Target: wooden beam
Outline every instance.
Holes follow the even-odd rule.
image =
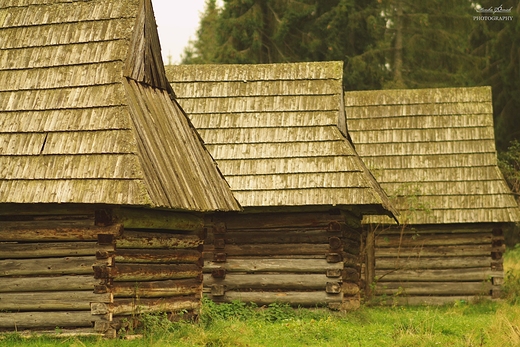
[[[20,259],[35,258],[58,257],[76,256],[95,255],[97,250],[106,251],[113,250],[113,247],[107,246],[100,246],[95,242],[47,242],[45,243],[0,243],[0,259]]]
[[[123,224],[126,229],[168,230],[189,231],[199,231],[203,229],[204,225],[204,221],[202,216],[197,214],[167,211],[127,208],[118,208],[113,210],[114,217],[118,222]]]
[[[402,237],[399,235],[380,235],[376,237],[376,247],[397,247],[401,246],[403,247],[426,246],[455,246],[468,245],[487,244],[491,245],[492,235],[491,233],[472,233],[474,234],[459,235],[446,234],[430,235],[407,235],[406,237]]]
[[[199,263],[202,253],[197,250],[185,249],[176,249],[166,250],[156,249],[152,250],[148,249],[118,249],[114,254],[114,259],[116,263]]]
[[[115,282],[110,290],[116,298],[129,297],[149,298],[156,297],[163,297],[187,295],[197,294],[202,292],[202,283],[198,277],[193,279],[181,280],[170,280],[146,282]]]
[[[103,302],[110,303],[113,299],[111,294],[95,294],[91,291],[67,291],[65,292],[36,292],[14,293],[0,293],[0,311],[62,311],[85,310],[90,310],[90,302]]]
[[[113,278],[114,281],[119,282],[126,282],[155,281],[173,279],[177,279],[198,278],[202,272],[202,270],[199,266],[192,264],[173,264],[169,265],[159,264],[120,264],[113,267],[95,267],[94,269],[96,278]]]
[[[398,255],[401,257],[428,257],[432,256],[443,257],[454,257],[477,256],[490,256],[493,249],[490,243],[489,244],[477,245],[438,246],[421,246],[411,247],[387,248],[377,248],[376,253],[376,258],[385,257],[395,257]]]
[[[140,232],[126,230],[122,236],[116,240],[116,247],[119,249],[129,248],[138,249],[157,249],[196,248],[205,241],[197,235],[188,235],[172,233],[162,233]]]
[[[4,312],[0,312],[0,328],[5,329],[11,329],[15,331],[20,328],[49,328],[54,329],[57,327],[91,327],[93,322],[107,320],[105,316],[101,315],[95,316],[91,315],[90,309],[87,311],[71,311],[49,312],[16,312],[10,313]]]
[[[291,290],[295,289],[304,290],[325,290],[327,282],[332,281],[324,274],[231,274],[226,275],[225,279],[218,279],[209,274],[204,275],[204,286],[210,287],[214,284],[224,285],[227,290],[246,289],[269,290]]]
[[[31,259],[16,259],[0,260],[0,277],[4,276],[49,275],[73,275],[92,274],[93,272],[92,267],[97,264],[107,264],[106,261],[97,260],[95,256],[84,256],[80,257],[51,258]]]
[[[503,277],[503,271],[494,271],[489,267],[459,269],[455,270],[451,269],[446,269],[426,270],[422,269],[412,270],[408,269],[392,270],[377,270],[375,275],[377,280],[380,282],[394,282],[401,281],[406,282],[410,281],[423,282],[429,282],[433,281],[440,282],[454,282],[477,281],[483,281],[495,277]]]
[[[13,292],[53,291],[75,291],[88,290],[92,291],[95,285],[99,284],[99,280],[94,279],[93,275],[88,276],[65,276],[43,277],[19,277],[15,278],[5,277],[0,280],[0,293]]]
[[[251,273],[264,272],[278,272],[301,273],[320,273],[325,274],[328,269],[343,269],[343,262],[333,263],[329,263],[323,259],[266,259],[236,258],[234,259],[228,259],[226,263],[214,263],[210,261],[205,262],[205,270],[210,272],[214,269],[225,269],[228,275],[231,272],[247,272]]]
[[[407,258],[376,258],[376,270],[389,269],[451,269],[472,268],[491,267],[491,261],[490,257],[461,257],[459,258],[449,257],[422,258],[411,257]]]
[[[226,245],[233,244],[271,244],[275,243],[282,244],[328,244],[329,238],[334,236],[341,237],[343,233],[339,232],[329,232],[325,229],[312,229],[303,229],[287,231],[284,230],[274,231],[272,229],[263,231],[251,231],[243,232],[229,231],[223,235]],[[208,242],[212,242],[212,236],[208,234]]]
[[[489,282],[383,282],[376,285],[376,295],[388,294],[389,295],[399,292],[403,295],[447,295],[451,296],[456,295],[489,295],[494,286]]]
[[[342,294],[328,294],[324,291],[300,292],[248,292],[226,291],[225,295],[221,297],[216,297],[212,299],[217,302],[231,302],[237,300],[248,303],[249,302],[253,302],[259,305],[268,305],[274,303],[285,303],[294,306],[311,307],[322,306],[326,306],[330,303],[337,302],[341,302],[343,297]]]
[[[327,212],[307,212],[305,213],[273,213],[245,214],[225,216],[222,217],[227,226],[228,232],[232,229],[265,229],[291,227],[293,228],[308,227],[328,227],[329,223],[334,222],[345,223],[344,217],[340,214],[330,214]]]
[[[329,244],[312,244],[303,243],[299,244],[243,244],[241,245],[225,244],[225,253],[229,256],[242,256],[246,255],[253,256],[291,255],[313,255],[318,254],[324,256],[329,250]],[[215,251],[215,247],[212,245],[204,245],[204,252],[211,252]]]
[[[121,316],[136,315],[145,313],[164,312],[177,312],[185,310],[195,310],[200,308],[200,299],[195,296],[183,296],[181,297],[162,298],[152,299],[114,299],[114,303],[109,306],[113,316]]]
[[[378,305],[392,305],[390,306],[399,305],[399,306],[406,305],[415,306],[422,305],[426,305],[430,306],[435,305],[441,305],[452,304],[459,301],[462,301],[470,303],[476,300],[479,296],[405,296],[401,297],[397,296],[387,299],[379,299],[378,297],[374,298],[374,302]]]
[[[67,226],[57,227],[49,225],[47,228],[45,223],[40,223],[40,228],[30,228],[16,227],[15,229],[16,222],[8,222],[13,224],[13,228],[1,229],[0,236],[0,242],[23,242],[60,241],[93,241],[97,240],[98,234],[110,234],[119,235],[122,230],[122,225],[118,224],[105,227],[94,226],[74,227]]]

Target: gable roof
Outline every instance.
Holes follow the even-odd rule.
[[[355,206],[363,213],[392,213],[386,197],[363,164],[345,135],[346,131],[343,108],[342,73],[342,63],[338,62],[318,63],[269,64],[261,65],[183,65],[166,67],[168,79],[175,90],[179,101],[196,127],[229,183],[234,194],[243,207],[256,208],[268,208],[314,206]]]
[[[345,93],[345,104],[349,130],[358,152],[389,196],[396,196],[396,207],[400,210],[403,223],[414,224],[505,222],[520,221],[519,209],[498,167],[494,138],[491,91],[489,87],[472,88],[451,88],[408,90],[390,90],[349,92]]]
[[[150,0],[95,0],[85,1],[63,0],[3,0],[0,6],[0,123],[0,203],[96,203],[132,205],[194,211],[235,210],[239,208],[228,186],[181,108],[171,98],[172,90],[165,77],[156,27]]]

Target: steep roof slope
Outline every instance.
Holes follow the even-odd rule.
[[[491,90],[489,87],[457,88],[345,92],[345,104],[349,130],[358,152],[389,196],[396,197],[396,207],[401,211],[402,221],[411,224],[509,222],[520,220],[518,207],[497,166],[493,124]]]
[[[342,132],[346,133],[342,101],[342,62],[310,63],[255,65],[186,65],[166,67],[168,79],[176,91],[178,100],[196,127],[229,183],[237,199],[243,207],[256,208],[307,206],[356,206],[364,213],[373,212],[390,214],[387,199],[364,166],[349,141]]]
[[[156,27],[150,0],[94,0],[86,1],[64,0],[3,0],[0,5],[0,203],[98,203],[133,205],[194,211],[235,210],[239,208],[227,184],[181,108],[170,97],[172,90],[165,77]]]

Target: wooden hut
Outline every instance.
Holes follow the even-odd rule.
[[[498,168],[494,138],[491,90],[488,86],[475,88],[459,88],[346,92],[345,101],[349,130],[358,152],[400,212],[401,227],[393,226],[390,220],[372,218],[367,221],[377,228],[373,252],[368,253],[367,270],[368,281],[376,284],[375,297],[393,303],[422,304],[440,304],[457,300],[468,300],[475,297],[494,298],[498,296],[503,278],[502,255],[504,251],[503,229],[509,224],[520,220],[518,207]]]
[[[245,213],[212,220],[213,227],[204,246],[206,262],[204,280],[206,291],[216,301],[240,300],[264,305],[279,302],[303,306],[323,305],[338,309],[349,309],[359,306],[360,255],[363,238],[360,221],[365,213],[394,215],[384,195],[355,152],[347,136],[343,105],[342,76],[342,62],[325,63],[274,64],[268,65],[191,65],[166,67],[168,79],[176,91],[178,100],[201,135]]]
[[[172,90],[166,79],[150,0],[30,1],[3,0],[0,5],[0,330],[47,329],[74,329],[78,333],[99,333],[113,336],[122,321],[128,321],[144,312],[192,312],[199,308],[202,291],[202,249],[204,214],[208,212],[239,210],[238,205],[224,179],[180,107],[171,97]]]

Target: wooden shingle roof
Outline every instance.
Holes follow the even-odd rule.
[[[65,0],[3,0],[0,4],[0,203],[94,203],[132,205],[194,211],[235,210],[240,209],[227,184],[181,108],[171,97],[172,91],[165,77],[156,27],[150,0],[91,0],[87,1]]]
[[[166,67],[168,79],[175,90],[180,103],[199,132],[229,183],[237,199],[243,207],[256,208],[268,208],[314,206],[357,206],[362,213],[374,212],[392,214],[386,197],[363,164],[345,135],[346,131],[342,101],[342,63],[336,62],[319,63],[268,64],[262,65],[186,65]]]
[[[520,211],[498,168],[494,137],[492,109],[491,88],[487,87],[472,88],[455,88],[345,92],[345,104],[349,130],[358,152],[388,195],[395,198],[396,206],[401,212],[402,222],[412,224],[501,222],[520,221]]]

